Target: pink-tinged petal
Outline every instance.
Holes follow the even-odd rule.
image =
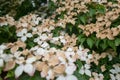
[[[24,65],[21,65],[17,67],[15,71],[15,77],[17,78],[22,74],[24,69]]]
[[[9,61],[5,64],[4,71],[8,71],[14,68],[16,63],[14,62],[16,61],[12,60],[10,61]]]
[[[24,72],[26,72],[29,76],[33,76],[35,71],[35,69],[32,64],[25,64],[24,68]]]
[[[68,75],[68,77],[67,75],[65,80],[78,80],[76,76],[72,75]]]
[[[89,76],[91,76],[91,71],[89,70],[85,70],[85,74]]]
[[[60,76],[55,80],[66,80],[66,77],[62,76]]]

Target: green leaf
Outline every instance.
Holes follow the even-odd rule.
[[[0,75],[2,72],[2,68],[0,66]]]
[[[116,38],[115,41],[115,46],[119,46],[120,44],[120,38]]]
[[[6,80],[8,78],[14,77],[14,71],[12,70],[10,71],[8,71],[7,75],[5,76]]]
[[[90,8],[89,10],[89,14],[92,18],[93,15],[95,15],[96,11],[95,9]]]
[[[115,43],[114,40],[108,40],[108,43],[107,43],[110,47],[116,51]]]
[[[87,38],[87,43],[90,48],[92,48],[94,44],[94,40],[90,38]]]
[[[17,39],[16,33],[16,29],[15,26],[11,26],[7,25],[8,26],[1,26],[0,29],[0,44],[5,43],[11,42],[15,42]]]
[[[78,60],[75,62],[78,68],[79,71],[83,65],[81,61],[79,60]]]
[[[96,8],[97,12],[103,14],[107,11],[106,10],[104,6],[99,4],[96,6]]]
[[[87,15],[81,15],[80,18],[81,22],[85,25],[87,21],[86,16]]]
[[[100,39],[97,39],[95,44],[98,49],[101,39],[100,41]]]
[[[60,35],[60,31],[62,31],[64,29],[60,27],[56,27],[55,29],[51,31],[53,33],[53,37],[56,37]]]
[[[81,38],[80,43],[81,41],[81,45],[85,42],[86,38]]]
[[[104,50],[108,47],[107,40],[105,38],[101,44],[100,44],[103,50]]]
[[[89,80],[89,77],[85,75],[79,74],[79,71],[75,71],[74,74],[78,79],[79,80]]]

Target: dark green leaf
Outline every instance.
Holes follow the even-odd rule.
[[[92,48],[94,44],[94,40],[90,38],[87,38],[87,43],[90,48]]]
[[[96,10],[91,8],[89,10],[89,14],[91,17],[96,14]]]
[[[120,38],[116,38],[115,41],[115,46],[119,46],[120,44]]]

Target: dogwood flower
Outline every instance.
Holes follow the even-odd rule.
[[[65,51],[65,55],[68,61],[71,62],[75,62],[77,60],[73,57],[75,56],[75,52],[71,49],[73,48],[68,48],[66,52]]]
[[[26,64],[21,64],[16,68],[15,73],[15,77],[18,78],[23,72],[23,71],[29,75],[29,76],[33,76],[35,71],[35,67],[31,64],[35,61],[36,61],[36,58],[34,57],[30,57],[32,58],[28,58],[26,61]]]
[[[113,64],[114,69],[111,69],[110,72],[111,72],[110,76],[112,80],[119,80],[120,78],[120,65],[119,64],[115,64],[114,66]]]
[[[77,55],[78,54],[81,61],[86,61],[86,63],[89,63],[90,62],[90,58],[91,60],[93,56],[91,55],[93,54],[88,54],[89,49],[88,51],[88,49],[83,49],[82,46],[79,46],[79,50],[77,51]]]
[[[31,38],[33,35],[31,33],[27,33],[27,29],[23,28],[25,29],[21,29],[23,30],[19,32],[18,31],[17,36],[22,38],[19,39],[22,39],[20,40],[24,42],[28,39],[26,38]]]
[[[41,45],[42,48],[49,48],[49,44],[47,42],[43,42]]]
[[[47,53],[47,50],[42,48],[38,46],[34,46],[36,47],[31,48],[31,51],[33,51],[33,55],[34,54],[38,56],[39,55],[43,55]]]
[[[91,74],[94,76],[94,80],[104,80],[104,78],[103,74],[94,72]]]
[[[76,65],[73,63],[68,63],[65,70],[65,73],[69,75],[72,75],[76,69]]]
[[[90,69],[90,65],[89,64],[85,64],[84,67],[83,65],[79,72],[81,74],[85,74],[89,76],[91,76],[91,71],[88,69]]]

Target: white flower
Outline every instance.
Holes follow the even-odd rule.
[[[27,29],[24,28],[23,30],[17,33],[17,36],[22,38],[19,39],[22,39],[20,40],[24,42],[28,39],[26,38],[29,38],[33,36],[31,33],[27,33]]]
[[[4,63],[3,59],[0,59],[0,67],[3,67]]]
[[[88,49],[83,49],[80,45],[79,47],[79,51],[78,49],[77,53],[79,56],[81,61],[86,61],[86,63],[89,63],[91,61],[89,60],[93,58],[92,54],[88,54],[89,49],[88,51]]]
[[[26,64],[24,65],[22,64],[18,66],[15,71],[15,77],[18,78],[21,74],[22,76],[23,71],[29,75],[29,76],[33,76],[35,71],[35,69],[32,64]]]
[[[66,67],[65,73],[68,75],[72,75],[76,69],[76,65],[73,63],[69,63]]]
[[[43,42],[41,45],[42,48],[49,48],[49,44],[47,42]]]
[[[55,80],[78,80],[76,76],[72,75],[67,75],[65,76],[61,75]]]
[[[15,73],[15,77],[18,78],[23,72],[23,71],[29,75],[29,76],[33,76],[35,71],[35,67],[31,64],[36,61],[36,57],[31,57],[26,60],[26,64],[21,64],[16,68]]]
[[[43,41],[48,39],[48,35],[44,33],[45,34],[41,34],[40,37],[40,39]]]
[[[75,62],[77,60],[72,57],[76,55],[75,54],[73,50],[72,52],[65,52],[65,55],[69,63],[70,62]]]
[[[59,39],[60,37],[60,42],[64,44],[66,43],[66,41],[64,37],[65,36],[60,36]]]
[[[12,54],[2,54],[1,57],[5,62],[9,62],[7,61],[12,60],[13,56]]]
[[[88,69],[90,69],[90,65],[86,64],[83,66],[82,67],[79,72],[81,74],[85,74],[89,76],[91,76],[91,71]]]
[[[48,52],[44,49],[39,47],[40,46],[36,46],[32,48],[31,47],[31,51],[33,51],[34,55],[43,55],[47,53]]]
[[[116,79],[119,80],[120,78],[120,73],[116,74]]]
[[[76,61],[75,57],[74,59],[75,53],[72,48],[68,48],[66,52],[65,53],[66,59],[67,57],[68,62],[72,62],[71,63]]]
[[[110,72],[113,74],[110,74],[111,79],[114,80],[119,80],[120,78],[120,65],[118,64],[113,65],[114,69],[109,70],[111,71]]]
[[[103,80],[104,78],[103,74],[99,73],[100,74],[93,72],[92,75],[93,75],[95,80]]]
[[[109,71],[113,74],[115,74],[120,73],[120,68],[119,64],[115,64],[114,66],[113,64],[114,69],[112,69]]]

